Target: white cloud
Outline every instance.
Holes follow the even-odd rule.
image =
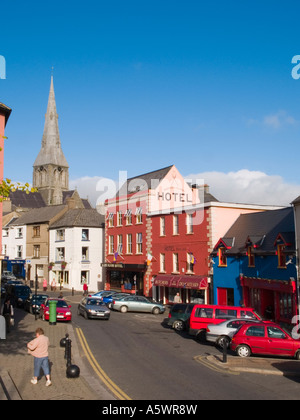
[[[251,171],[247,169],[242,169],[235,172],[230,172],[226,173],[214,171],[195,174],[185,176],[185,179],[193,182],[202,181],[210,186],[210,191],[219,201],[252,204],[259,204],[289,206],[292,201],[300,195],[300,185],[288,184],[280,175],[269,175],[260,171]],[[82,198],[88,198],[93,207],[104,202],[106,198],[110,198],[114,196],[118,188],[120,182],[99,176],[95,177],[86,176],[81,178],[75,179],[70,181],[70,189],[77,188],[78,192]]]
[[[204,182],[210,186],[210,191],[219,201],[240,203],[257,204],[276,205],[289,206],[292,201],[300,195],[300,185],[287,184],[280,175],[268,175],[263,172],[257,171],[251,171],[247,169],[242,169],[236,172],[223,173],[215,171],[189,175],[184,178],[200,179],[204,179]]]
[[[247,120],[247,124],[251,126],[252,125],[258,125],[276,130],[288,125],[289,126],[297,124],[298,122],[295,118],[289,115],[288,114],[285,110],[280,110],[274,114],[270,114],[263,117],[262,120],[250,118]]]

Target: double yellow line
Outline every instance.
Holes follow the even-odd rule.
[[[131,400],[131,398],[118,387],[107,375],[100,366],[93,355],[89,347],[85,337],[81,329],[82,328],[76,328],[76,330],[80,343],[87,358],[92,367],[96,373],[103,382],[112,393],[120,400]]]

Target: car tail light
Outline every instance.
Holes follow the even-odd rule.
[[[115,300],[114,301],[113,299],[112,304],[115,304]]]
[[[206,332],[210,332],[209,328],[207,326],[206,331]]]
[[[171,315],[171,313],[169,313],[168,318],[169,318],[173,317]]]

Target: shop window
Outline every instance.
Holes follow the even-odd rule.
[[[81,284],[83,285],[84,283],[89,284],[89,271],[81,271]]]
[[[278,268],[286,268],[286,255],[284,254],[284,250],[285,246],[283,245],[278,245],[277,248],[278,264]]]
[[[226,247],[220,247],[218,251],[219,265],[221,267],[227,267],[227,258],[225,254],[226,249],[224,248]]]
[[[65,248],[63,247],[58,247],[60,248],[56,248],[56,261],[64,261],[65,257]]]
[[[255,267],[255,256],[252,252],[252,248],[250,245],[247,250],[248,262],[248,267]]]

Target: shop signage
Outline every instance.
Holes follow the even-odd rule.
[[[124,268],[124,264],[120,263],[101,263],[101,266],[105,268]]]

